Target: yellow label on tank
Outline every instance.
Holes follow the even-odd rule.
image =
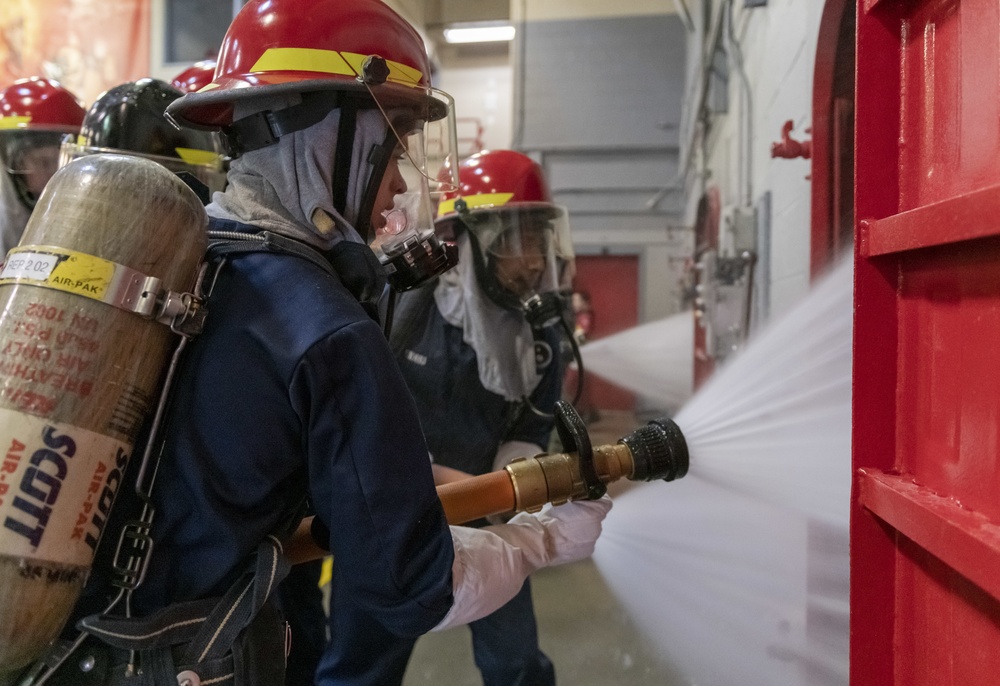
[[[0,272],[0,285],[23,283],[46,287],[103,301],[112,283],[117,265],[113,262],[87,254],[51,246],[26,246],[10,250]]]

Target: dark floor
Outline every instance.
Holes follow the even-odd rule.
[[[611,594],[594,564],[588,560],[559,567],[540,570],[533,575],[533,593],[538,621],[541,647],[555,664],[559,684],[569,686],[684,686],[688,683],[662,662]],[[411,660],[403,686],[478,686],[482,683],[472,660],[469,632],[464,626],[437,634],[430,634],[420,639]],[[642,423],[632,413],[605,412],[588,426],[593,445],[613,443]],[[614,484],[610,490],[614,497]]]

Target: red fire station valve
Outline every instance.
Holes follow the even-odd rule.
[[[793,120],[787,120],[782,127],[782,134],[780,142],[772,143],[771,148],[771,154],[772,158],[780,158],[793,159],[799,157],[810,159],[811,155],[811,140],[797,141],[791,138],[790,134],[794,126]]]

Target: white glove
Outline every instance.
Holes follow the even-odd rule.
[[[606,495],[596,501],[584,500],[574,501],[558,506],[547,505],[537,514],[520,513],[504,525],[485,527],[520,550],[534,570],[546,566],[553,566],[587,558],[593,553],[596,541],[602,530],[602,522],[612,505],[611,498]]]
[[[601,530],[601,523],[613,504],[607,495],[596,501],[575,501],[559,506],[548,506],[537,514],[520,513],[507,523],[483,528],[451,527],[455,551],[453,570],[453,606],[433,631],[438,631],[485,617],[506,604],[521,588],[526,578],[537,569],[583,559],[591,555]]]

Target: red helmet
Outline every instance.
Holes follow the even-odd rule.
[[[79,132],[85,113],[84,106],[80,100],[57,82],[46,78],[32,77],[19,80],[0,91],[0,131],[19,129],[73,133]]]
[[[463,161],[458,168],[458,190],[444,194],[438,208],[437,229],[446,237],[467,232],[471,241],[477,278],[485,293],[498,304],[513,309],[519,309],[537,296],[567,290],[573,274],[574,259],[566,210],[554,203],[540,166],[524,154],[507,149],[478,153]]]
[[[213,81],[216,65],[215,60],[203,60],[195,63],[191,66],[181,72],[172,79],[171,85],[184,93],[191,92],[197,92]]]
[[[15,82],[0,92],[0,162],[11,180],[20,200],[26,208],[32,209],[43,188],[57,168],[61,139],[67,134],[78,134],[85,114],[82,103],[71,93],[55,81],[34,77]]]
[[[370,241],[387,211],[371,219],[380,185],[391,160],[396,160],[407,190],[394,195],[395,209],[406,219],[394,240],[404,240],[412,234],[433,235],[433,212],[428,198],[433,166],[453,154],[455,136],[451,98],[430,87],[430,64],[423,42],[414,28],[380,0],[250,0],[235,17],[223,40],[213,81],[197,92],[188,93],[168,106],[167,114],[181,124],[197,128],[222,130],[228,154],[234,159],[279,142],[286,135],[313,127],[334,110],[342,111],[334,156],[340,171],[350,170],[352,155],[364,155],[365,188],[349,208],[345,185],[338,176],[334,189],[334,209],[347,216],[361,235]],[[355,151],[353,143],[360,111],[380,109],[388,129],[382,142],[368,151]],[[452,124],[433,150],[427,146],[427,123],[440,120]],[[399,157],[397,147],[406,153]]]
[[[214,80],[198,93],[190,93],[170,106],[169,113],[181,123],[204,128],[222,128],[233,124],[233,106],[235,102],[278,95],[324,91],[354,91],[370,102],[375,97],[384,108],[400,104],[425,104],[424,120],[436,120],[446,115],[445,108],[430,95],[430,65],[422,39],[404,19],[379,0],[250,0],[236,16],[223,39]]]

